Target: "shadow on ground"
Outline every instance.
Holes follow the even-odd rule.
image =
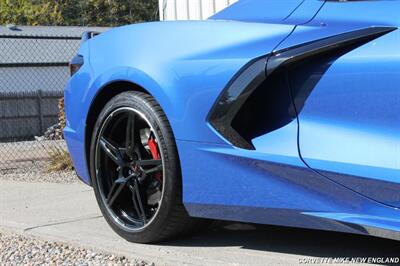
[[[165,245],[200,247],[240,246],[243,249],[266,251],[304,256],[327,257],[347,257],[351,258],[362,257],[400,257],[400,242],[380,238],[341,233],[291,228],[272,226],[237,223],[217,222],[208,228],[189,237],[183,238],[165,243]]]

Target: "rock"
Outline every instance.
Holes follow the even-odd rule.
[[[0,231],[0,259],[1,265],[19,265],[23,264],[36,265],[80,265],[84,266],[89,265],[126,265],[137,266],[141,265],[145,266],[150,265],[154,265],[154,263],[150,264],[140,260],[134,261],[112,254],[107,254],[96,252],[92,250],[70,246],[62,243],[39,240],[29,236],[1,233]]]

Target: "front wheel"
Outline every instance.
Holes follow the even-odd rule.
[[[131,242],[146,243],[162,241],[193,230],[200,221],[189,217],[182,204],[182,186],[179,160],[174,138],[171,128],[165,115],[156,101],[149,95],[144,93],[131,91],[122,93],[111,99],[106,105],[100,114],[93,130],[90,153],[90,167],[92,182],[98,204],[106,220],[116,233]]]

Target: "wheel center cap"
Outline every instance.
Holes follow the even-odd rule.
[[[134,162],[130,165],[129,170],[131,174],[136,174],[134,175],[139,176],[141,173],[142,172],[139,166],[140,165],[138,165]]]

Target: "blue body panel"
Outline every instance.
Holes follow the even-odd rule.
[[[391,232],[395,227],[398,232],[400,225],[400,211],[376,202],[342,187],[299,163],[295,160],[276,155],[238,149],[223,145],[202,143],[186,141],[177,141],[182,163],[183,178],[185,182],[184,191],[184,199],[185,205],[190,215],[225,220],[232,220],[326,230],[333,230],[352,233],[367,234],[395,238],[395,234]],[[382,229],[377,232],[376,228]]]
[[[247,64],[255,59],[281,50],[335,35],[373,26],[399,27],[399,18],[394,10],[400,10],[400,1],[387,1],[327,2],[316,0],[270,1],[242,0],[206,21],[161,22],[132,25],[111,30],[83,43],[78,53],[84,57],[85,64],[70,80],[65,91],[67,126],[63,131],[78,174],[85,182],[90,183],[86,150],[87,141],[85,137],[89,111],[99,93],[110,89],[108,85],[122,80],[140,86],[156,99],[168,117],[177,143],[183,178],[183,202],[190,215],[203,217],[369,234],[393,238],[400,229],[400,195],[400,104],[400,90],[394,85],[400,82],[399,30],[393,31],[324,63],[310,64],[288,78],[297,85],[304,83],[309,95],[295,94],[293,108],[299,111],[297,117],[277,129],[252,139],[254,150],[237,148],[218,133],[207,120],[211,110],[226,87]]]
[[[123,27],[104,33],[85,44],[86,49],[90,49],[90,53],[85,60],[90,62],[90,67],[85,67],[72,77],[66,90],[66,98],[76,98],[72,101],[81,103],[74,105],[68,105],[66,112],[68,119],[67,135],[75,132],[83,140],[87,113],[96,94],[109,83],[120,81],[128,81],[143,87],[158,100],[173,127],[174,135],[178,139],[221,143],[225,142],[205,123],[206,116],[223,88],[240,68],[252,59],[270,52],[285,37],[292,31],[293,26],[273,24],[215,21],[184,22],[175,22],[139,24]],[[68,143],[70,150],[81,149],[81,154],[73,158],[78,173],[84,180],[88,181],[89,177],[85,160],[84,142]],[[148,43],[136,41],[147,38]],[[97,49],[91,49],[93,41]],[[194,31],[199,33],[194,36],[190,35]],[[157,32],[149,36],[148,31]],[[111,45],[114,50],[107,50]],[[178,46],[176,39],[180,40]],[[88,88],[82,91],[82,87]]]

